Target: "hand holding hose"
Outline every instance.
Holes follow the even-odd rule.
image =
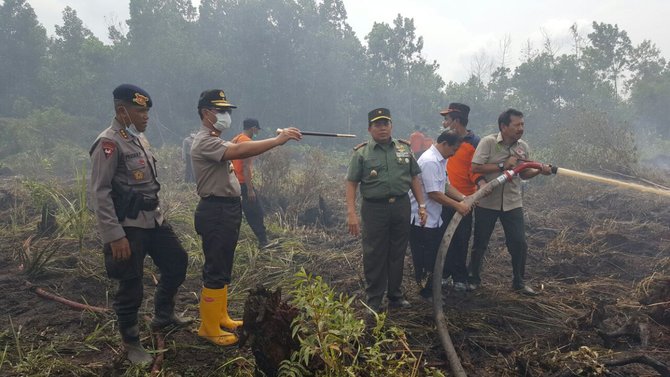
[[[456,202],[455,206],[454,207],[458,213],[462,215],[462,216],[466,216],[471,210],[472,204],[469,205],[469,204],[464,201],[466,200],[460,202]]]
[[[517,164],[519,160],[518,156],[512,155],[505,160],[503,167],[506,170],[513,169]]]

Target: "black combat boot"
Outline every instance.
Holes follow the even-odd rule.
[[[159,330],[171,326],[180,327],[188,325],[193,322],[193,318],[177,316],[174,312],[175,303],[174,298],[170,299],[166,299],[162,297],[155,297],[155,313],[150,325],[153,330]]]
[[[139,333],[139,328],[137,324],[130,326],[119,323],[119,329],[127,354],[128,360],[133,364],[143,366],[148,366],[153,360],[152,356],[144,349],[140,342]]]

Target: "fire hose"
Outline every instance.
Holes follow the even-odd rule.
[[[452,373],[457,377],[467,377],[459,358],[454,347],[448,330],[447,319],[444,313],[442,295],[441,289],[433,289],[433,303],[434,315],[439,337],[446,354]],[[498,187],[506,182],[510,181],[521,172],[526,169],[542,169],[542,164],[538,162],[523,162],[513,169],[505,171],[495,179],[489,182],[471,196],[466,197],[464,203],[470,207],[479,200],[489,195]],[[433,274],[433,287],[441,287],[441,283],[443,274],[443,268],[445,261],[447,252],[453,236],[462,218],[461,214],[456,212],[447,227],[439,248]],[[556,174],[558,168],[552,165],[551,170],[552,174]]]

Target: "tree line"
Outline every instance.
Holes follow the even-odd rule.
[[[616,25],[593,22],[591,32],[583,36],[575,25],[570,29],[574,41],[570,52],[558,53],[549,39],[540,47],[526,46],[521,64],[511,67],[504,60],[473,72],[465,82],[445,82],[438,73],[439,63],[427,61],[423,54],[423,38],[417,35],[413,19],[398,15],[391,24],[376,21],[362,41],[356,36],[348,22],[343,0],[202,0],[196,9],[189,0],[130,0],[129,19],[109,28],[109,45],[104,43],[84,26],[75,9],[66,6],[53,36],[48,36],[27,0],[5,0],[0,9],[0,113],[1,159],[41,143],[25,139],[46,131],[47,136],[36,136],[48,145],[55,140],[85,147],[108,122],[112,113],[111,90],[121,82],[135,83],[151,92],[155,105],[150,126],[151,139],[159,143],[176,143],[199,125],[196,107],[199,92],[208,88],[224,88],[232,102],[240,107],[233,115],[237,124],[245,117],[255,117],[270,128],[292,124],[305,129],[365,134],[366,111],[384,105],[392,111],[397,136],[406,136],[416,124],[437,131],[441,122],[436,110],[455,100],[472,106],[470,126],[481,133],[490,130],[499,112],[511,106],[524,111],[533,128],[532,137],[541,145],[550,145],[558,136],[558,128],[573,130],[588,138],[590,124],[574,124],[579,121],[600,122],[617,132],[636,133],[643,131],[651,137],[670,138],[670,126],[665,111],[670,104],[670,65],[650,40],[634,46],[627,33]]]

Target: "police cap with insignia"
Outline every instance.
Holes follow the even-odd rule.
[[[457,112],[461,114],[464,118],[468,118],[469,113],[470,111],[470,107],[464,104],[460,103],[457,103],[453,102],[455,103],[450,103],[447,108],[440,111],[440,114],[443,116],[453,112]]]
[[[143,89],[131,84],[121,84],[113,90],[113,96],[114,100],[120,100],[140,107],[151,108],[152,106],[152,101],[150,95]]]
[[[198,109],[204,108],[208,108],[229,109],[237,108],[238,107],[228,102],[224,91],[220,89],[214,89],[212,90],[206,90],[201,93],[198,103]]]
[[[390,121],[391,117],[390,110],[385,108],[380,108],[372,110],[368,114],[368,120],[369,124],[371,124],[376,121],[382,119],[386,119]]]
[[[259,125],[259,121],[257,119],[251,118],[247,118],[243,120],[243,129],[245,130],[253,128],[261,129]]]

